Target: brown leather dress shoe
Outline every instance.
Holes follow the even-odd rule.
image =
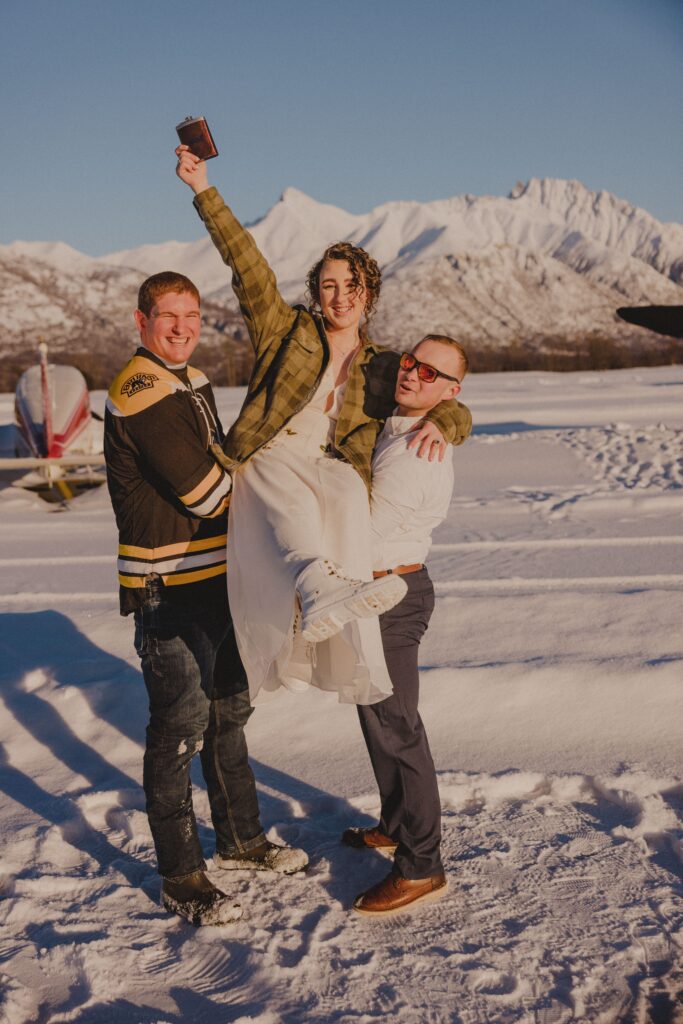
[[[351,827],[345,830],[342,835],[342,842],[355,848],[375,850],[382,853],[393,854],[397,848],[397,843],[382,832],[376,827]]]
[[[425,879],[410,880],[393,871],[386,878],[357,897],[354,901],[353,907],[358,913],[370,915],[390,915],[416,904],[436,900],[446,893],[447,881],[443,870]]]

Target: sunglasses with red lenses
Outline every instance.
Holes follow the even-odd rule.
[[[400,368],[409,372],[415,369],[420,380],[426,383],[433,383],[438,377],[461,384],[458,378],[445,374],[429,364],[420,361],[411,353],[402,353],[400,360]]]

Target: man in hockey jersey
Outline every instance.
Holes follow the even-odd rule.
[[[188,362],[200,340],[200,295],[191,280],[167,271],[148,278],[140,288],[135,319],[142,345],[109,388],[105,421],[105,449],[108,483],[119,532],[120,614],[134,616],[136,645],[149,698],[150,716],[147,730],[143,777],[148,816],[162,879],[163,905],[197,924],[222,924],[241,917],[242,909],[207,878],[192,803],[190,765],[194,754],[200,753],[216,837],[215,865],[222,868],[264,868],[291,874],[307,865],[305,852],[267,842],[260,821],[254,778],[248,762],[244,727],[251,712],[246,677],[238,654],[227,601],[225,553],[230,477],[211,455],[210,446],[223,440],[210,381]]]

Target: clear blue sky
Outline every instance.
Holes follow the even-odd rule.
[[[0,48],[0,81],[3,106],[2,210],[0,241],[59,239],[94,255],[151,242],[202,237],[201,227],[173,170],[174,125],[189,113],[207,115],[222,155],[209,165],[213,179],[242,219],[257,219],[289,185],[359,214],[386,200],[441,198],[461,193],[506,194],[517,180],[539,175],[579,179],[592,188],[605,188],[666,220],[683,221],[681,96],[683,92],[683,4],[678,0],[264,0],[3,0]]]

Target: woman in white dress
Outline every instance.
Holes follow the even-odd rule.
[[[195,204],[225,262],[233,270],[233,283],[257,356],[244,406],[217,456],[234,473],[228,536],[228,593],[239,649],[248,675],[252,704],[263,700],[283,686],[296,690],[311,684],[337,692],[341,701],[368,704],[384,699],[392,690],[382,651],[377,615],[399,602],[406,588],[399,575],[373,580],[368,491],[372,448],[383,418],[391,412],[395,372],[385,370],[390,355],[368,341],[362,324],[378,300],[381,277],[377,263],[363,250],[344,241],[329,247],[308,275],[308,287],[317,313],[289,306],[279,294],[274,276],[255,244],[207,181],[206,164],[180,145],[176,173],[196,193]],[[469,411],[452,401],[436,422],[453,428],[448,439],[459,444],[469,434]],[[427,422],[414,440],[419,455],[434,454],[445,440],[436,424]]]

